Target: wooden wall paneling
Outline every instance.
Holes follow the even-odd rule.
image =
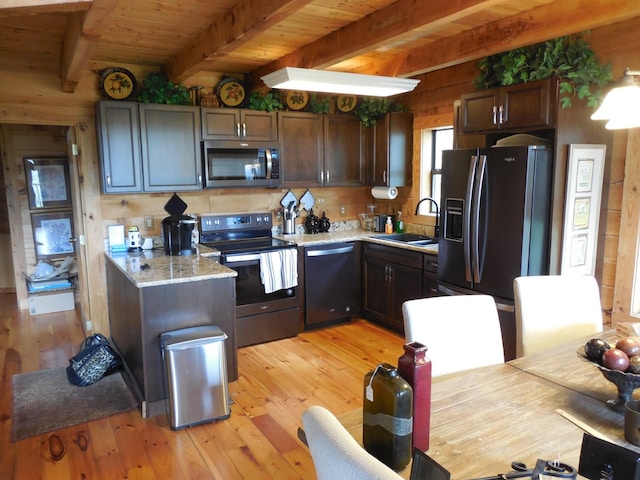
[[[619,322],[627,322],[637,320],[631,317],[631,306],[636,271],[638,234],[640,213],[640,128],[628,130],[627,141],[625,176],[625,184],[623,192],[622,209],[620,219],[620,237],[616,268],[612,317],[612,322],[614,326]]]
[[[14,166],[12,160],[14,156],[11,138],[11,132],[8,126],[0,124],[0,161],[3,172],[5,191],[4,197],[7,205],[6,214],[9,237],[4,239],[8,248],[9,258],[3,261],[7,263],[11,262],[11,268],[6,267],[4,271],[3,284],[14,289],[17,287],[14,263],[24,263],[24,249],[17,250],[15,245],[24,243],[23,238],[21,218],[18,216],[16,205],[18,194],[16,183],[14,179],[16,175]]]
[[[76,159],[76,166],[78,174],[78,208],[81,213],[85,239],[82,258],[85,263],[81,266],[85,269],[86,277],[79,279],[87,282],[80,287],[85,289],[89,295],[87,299],[88,304],[82,305],[83,325],[87,333],[98,332],[108,335],[108,320],[105,264],[104,253],[104,237],[102,231],[102,221],[100,187],[100,172],[98,164],[97,145],[97,137],[93,112],[93,104],[89,104],[76,123],[72,124],[75,132],[79,155]]]

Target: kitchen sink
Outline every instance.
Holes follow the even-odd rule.
[[[373,237],[381,240],[385,240],[392,241],[414,245],[425,245],[436,244],[438,243],[438,239],[424,235],[419,234],[407,233],[395,233],[393,234],[385,234],[373,236]]]

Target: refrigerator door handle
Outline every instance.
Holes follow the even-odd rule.
[[[471,261],[471,249],[470,245],[471,237],[471,219],[472,197],[474,187],[476,170],[478,161],[477,155],[472,155],[468,175],[463,216],[463,246],[464,254],[465,278],[467,282],[472,282]]]
[[[473,220],[472,229],[473,233],[472,238],[471,253],[471,257],[473,269],[473,282],[478,284],[481,280],[480,269],[479,246],[480,207],[480,201],[482,194],[484,179],[486,171],[486,163],[487,159],[486,155],[479,155],[479,171],[476,180],[476,186],[474,190],[472,222]]]

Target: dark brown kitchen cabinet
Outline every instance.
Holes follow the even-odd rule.
[[[323,185],[320,173],[323,169],[324,157],[323,126],[323,119],[322,115],[312,113],[283,111],[278,113],[278,138],[280,145],[281,171],[282,185],[288,187],[310,187]]]
[[[202,161],[200,127],[200,107],[151,104],[140,104],[140,132],[142,156],[143,190],[149,192],[199,190],[203,188],[202,177]]]
[[[423,254],[423,297],[428,297],[439,296],[437,275],[438,263],[438,259],[437,255],[431,254]]]
[[[102,189],[103,193],[120,193],[198,190],[202,188],[202,174],[200,124],[200,111],[199,107],[152,104],[141,104],[129,102],[103,101],[96,104],[96,117],[101,169]]]
[[[202,108],[202,139],[207,140],[235,140],[258,141],[277,141],[277,117],[276,112],[268,112],[245,109],[213,108]]]
[[[354,115],[324,114],[324,171],[320,175],[324,186],[356,186],[365,185],[366,181],[365,174],[364,135],[364,127],[361,121]]]
[[[513,130],[545,128],[553,125],[555,121],[554,114],[557,101],[556,96],[556,79],[546,79],[538,81],[501,87],[468,94],[461,96],[461,132],[466,133],[487,132],[499,130]]]
[[[368,133],[371,137],[367,144],[371,150],[370,159],[373,175],[370,183],[376,186],[406,186],[411,185],[413,146],[413,115],[409,113],[395,112],[389,113],[377,120],[376,125],[368,128]]]
[[[399,333],[404,333],[404,325],[402,311],[402,305],[406,300],[421,298],[423,294],[422,280],[423,274],[423,259],[421,253],[413,251],[373,244],[365,244],[363,271],[363,316],[369,320],[379,323]]]
[[[133,102],[104,101],[96,103],[95,114],[97,127],[98,147],[100,156],[102,192],[107,193],[142,192],[142,166],[140,144],[138,104]]]

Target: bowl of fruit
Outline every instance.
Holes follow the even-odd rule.
[[[640,339],[636,337],[624,337],[611,344],[603,339],[597,338],[590,339],[578,351],[579,356],[588,361],[594,363],[606,379],[611,382],[617,387],[618,395],[616,399],[607,401],[607,405],[613,409],[622,412],[626,401],[630,400],[635,389],[640,388]]]

